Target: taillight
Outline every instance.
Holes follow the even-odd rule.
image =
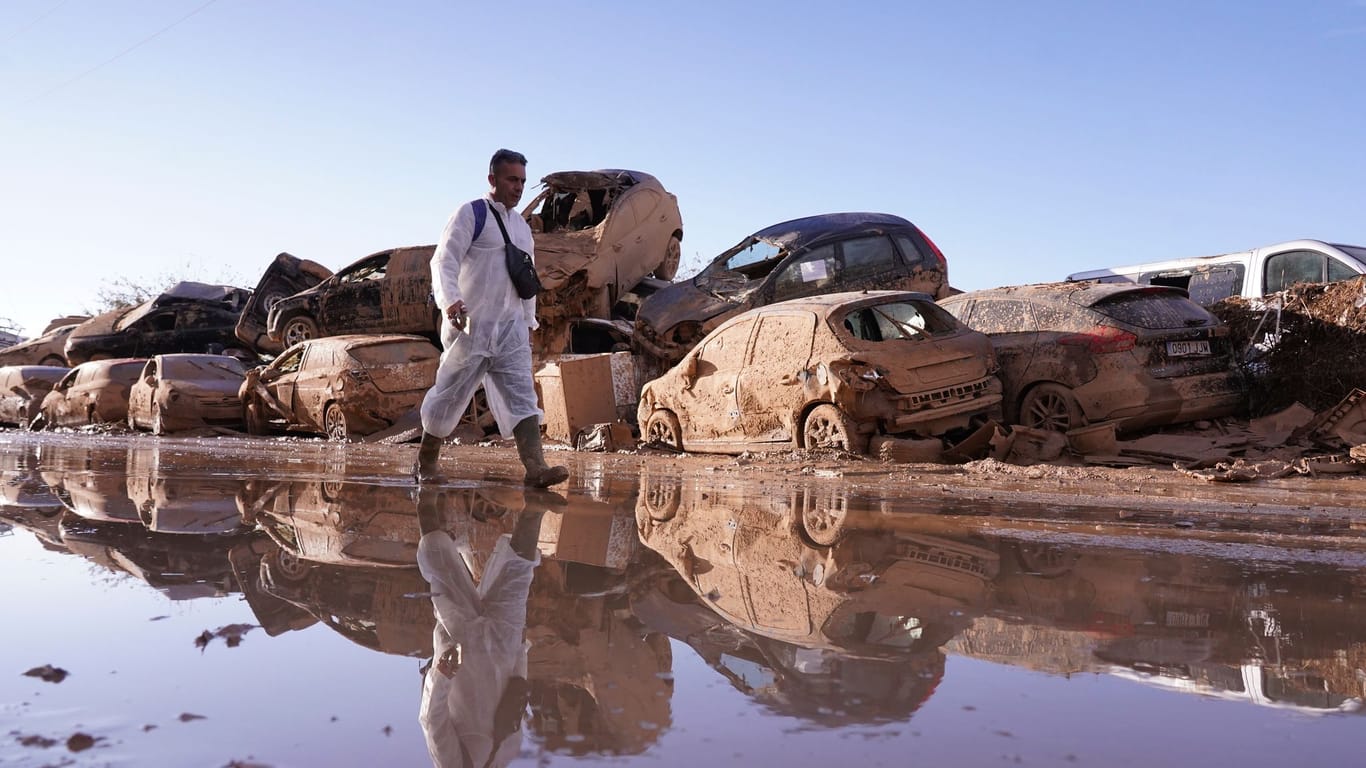
[[[1108,326],[1098,326],[1087,332],[1063,336],[1058,339],[1059,344],[1071,346],[1086,346],[1091,353],[1098,354],[1120,352],[1132,350],[1136,344],[1136,335],[1120,329]]]
[[[938,265],[940,271],[947,275],[947,264],[946,259],[942,252],[934,242],[922,231],[920,231],[921,236],[929,247]]]
[[[358,368],[347,369],[347,373],[355,380],[362,383],[367,383],[371,382],[371,376],[367,370]]]

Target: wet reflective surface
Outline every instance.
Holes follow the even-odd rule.
[[[316,441],[200,440],[0,433],[0,612],[7,683],[0,690],[0,763],[18,765],[460,765],[658,761],[666,764],[1213,765],[1356,764],[1366,742],[1366,524],[1355,520],[1350,494],[1329,522],[1308,515],[1199,517],[1175,526],[1147,501],[1141,511],[1008,502],[936,501],[871,490],[874,465],[857,478],[731,475],[644,456],[574,457],[572,482],[552,492],[524,492],[510,451],[461,452],[456,481],[420,492],[406,475],[412,447],[336,445]]]

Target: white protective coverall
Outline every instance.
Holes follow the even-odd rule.
[[[494,714],[509,680],[515,675],[526,679],[529,645],[524,639],[528,597],[535,568],[541,559],[527,560],[512,551],[510,534],[498,538],[477,586],[466,562],[472,562],[463,535],[458,542],[442,529],[421,536],[417,559],[421,573],[430,584],[437,622],[433,634],[434,658],[424,680],[419,716],[434,766],[463,766],[467,755],[472,766],[505,766],[519,754],[522,740],[521,728],[494,744]],[[438,668],[437,660],[459,643],[462,661],[450,678]]]
[[[426,395],[420,409],[423,431],[444,439],[454,431],[480,384],[484,385],[490,409],[504,438],[511,437],[514,426],[527,417],[543,418],[533,386],[529,331],[537,327],[535,299],[519,299],[506,267],[504,241],[492,211],[500,213],[512,243],[534,257],[534,242],[530,228],[521,215],[486,196],[487,218],[478,240],[471,240],[476,225],[472,203],[463,204],[449,220],[430,262],[435,303],[442,314],[441,336],[444,348],[434,384]],[[467,309],[467,327],[462,333],[453,326],[444,311],[457,300],[463,300]]]

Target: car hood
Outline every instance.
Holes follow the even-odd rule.
[[[697,288],[692,279],[670,285],[651,294],[640,306],[637,315],[637,321],[651,328],[656,334],[663,335],[680,323],[687,321],[705,322],[719,315],[742,308],[743,304],[724,300]]]

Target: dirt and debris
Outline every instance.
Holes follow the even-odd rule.
[[[42,666],[33,668],[23,673],[26,676],[37,677],[46,682],[55,683],[60,683],[69,675],[68,671],[59,667],[55,667],[49,664],[46,664]]]
[[[248,624],[231,624],[219,628],[212,632],[206,629],[195,639],[194,643],[197,648],[204,649],[216,638],[222,638],[229,648],[237,647],[249,631],[259,628],[258,625]]]

